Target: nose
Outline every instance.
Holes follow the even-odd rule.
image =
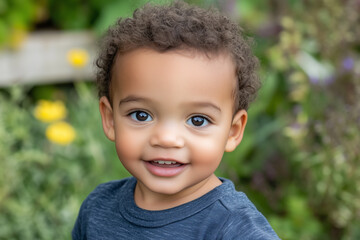
[[[177,126],[168,124],[169,125],[160,125],[154,128],[154,130],[151,136],[150,141],[151,146],[155,147],[170,148],[181,148],[183,147],[185,142],[183,136],[181,135],[181,131]]]

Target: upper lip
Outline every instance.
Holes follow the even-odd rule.
[[[171,158],[166,158],[161,157],[157,158],[152,158],[148,160],[144,160],[149,162],[152,161],[174,161],[180,164],[187,164],[185,163],[184,163],[178,160]]]

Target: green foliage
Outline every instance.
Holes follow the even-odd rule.
[[[122,17],[130,17],[133,11],[137,8],[145,3],[145,1],[143,0],[138,0],[129,2],[129,1],[114,0],[110,2],[109,3],[109,4],[103,6],[98,19],[95,25],[95,30],[100,34],[102,33],[119,18]]]
[[[56,95],[74,95],[67,103],[69,111],[68,121],[75,127],[77,134],[76,141],[67,146],[59,146],[48,141],[45,136],[45,124],[34,118],[32,112],[34,107],[30,99],[26,97],[26,89],[14,87],[4,92],[0,92],[0,157],[1,161],[0,174],[0,239],[70,239],[70,233],[79,209],[80,205],[84,199],[99,183],[128,176],[127,172],[122,168],[117,157],[113,144],[106,139],[102,133],[99,115],[96,110],[98,106],[94,91],[82,83],[78,83],[75,91],[64,93],[59,88]]]
[[[70,30],[93,29],[99,35],[103,34],[106,29],[116,21],[119,17],[129,17],[135,9],[149,2],[155,4],[166,4],[173,0],[133,0],[129,1],[119,0],[91,0],[87,1],[79,0],[64,0],[60,1],[56,0],[2,0],[0,3],[0,47],[4,47],[17,48],[21,43],[27,32],[32,29],[37,25],[43,25],[47,28]],[[209,0],[205,1],[199,0],[187,0],[187,2],[206,6],[213,4],[214,0]]]
[[[214,5],[241,23],[244,30],[255,38],[254,50],[261,63],[260,77],[264,82],[257,99],[249,109],[249,119],[243,141],[235,152],[224,154],[224,160],[216,173],[231,178],[240,190],[244,191],[266,217],[282,239],[341,239],[345,240],[360,239],[360,209],[360,169],[359,131],[360,127],[360,48],[359,7],[356,0],[345,1],[337,0],[303,1],[290,0],[275,4],[271,1],[193,0],[189,2],[205,6]],[[0,239],[48,239],[53,238],[68,239],[81,202],[94,187],[102,182],[127,176],[126,172],[118,161],[113,144],[104,137],[97,109],[97,100],[91,84],[78,83],[73,86],[12,87],[0,91]],[[119,17],[129,16],[135,8],[143,4],[145,0],[124,1],[120,0],[82,0],[46,1],[37,0],[15,1],[0,1],[0,45],[17,45],[10,43],[19,38],[19,31],[26,31],[42,21],[50,22],[52,28],[67,29],[94,29],[99,35]],[[78,138],[69,146],[58,146],[48,141],[45,136],[46,125],[35,119],[32,113],[37,99],[62,99],[66,104],[69,112],[67,120],[76,130]],[[46,12],[47,19],[35,12]],[[166,1],[153,1],[161,4]]]
[[[284,209],[287,213],[287,217],[283,218],[279,216],[272,216],[268,219],[271,223],[274,228],[278,230],[279,237],[282,239],[298,239],[303,240],[310,239],[314,239],[314,235],[315,236],[320,239],[320,232],[322,231],[322,227],[320,221],[316,219],[308,205],[305,197],[294,194],[288,195],[285,199]]]
[[[31,29],[32,24],[36,21],[37,15],[36,16],[37,7],[41,6],[38,1],[34,0],[2,0],[0,3],[0,50],[2,46],[13,47],[17,47],[18,43],[22,37],[23,33]]]

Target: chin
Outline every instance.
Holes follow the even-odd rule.
[[[182,191],[184,189],[180,187],[176,187],[173,185],[168,186],[168,184],[158,184],[154,186],[148,186],[149,189],[155,193],[165,195],[174,195]]]
[[[186,187],[178,184],[171,181],[166,181],[166,179],[158,181],[156,181],[149,185],[146,185],[146,187],[155,193],[165,195],[174,195],[184,190]]]

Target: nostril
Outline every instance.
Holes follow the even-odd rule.
[[[157,147],[168,148],[180,148],[184,146],[184,139],[183,132],[181,131],[177,121],[173,120],[168,120],[164,121],[158,121],[152,130],[152,132],[150,138],[150,142],[151,146]]]

